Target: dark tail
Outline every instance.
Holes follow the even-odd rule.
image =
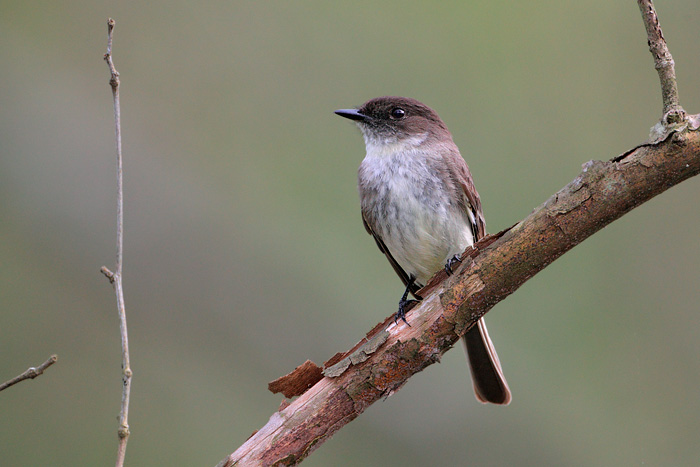
[[[480,402],[507,405],[511,400],[511,393],[505,378],[495,349],[489,337],[483,318],[464,335],[462,341],[468,357],[471,372],[475,395]]]

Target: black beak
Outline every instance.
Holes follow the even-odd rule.
[[[352,120],[359,121],[365,121],[368,117],[360,112],[356,109],[340,109],[335,111],[335,114]]]

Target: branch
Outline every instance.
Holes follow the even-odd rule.
[[[641,147],[620,160],[587,162],[578,176],[518,224],[494,237],[488,237],[463,255],[463,263],[453,276],[447,279],[442,271],[419,293],[425,299],[408,314],[411,327],[393,323],[393,317],[387,318],[388,325],[376,327],[387,331],[369,335],[366,343],[334,366],[326,369],[326,376],[288,406],[273,414],[268,423],[219,465],[294,465],[302,460],[340,428],[362,413],[370,404],[395,392],[414,374],[439,361],[443,353],[450,349],[461,335],[495,305],[560,256],[596,232],[636,207],[673,186],[700,173],[700,131],[674,135],[660,144]],[[328,377],[338,365],[350,367],[336,377]],[[373,352],[376,343],[381,345]]]
[[[0,384],[0,391],[1,391],[7,388],[27,379],[33,379],[42,374],[45,370],[56,362],[58,357],[54,354],[48,359],[43,363],[37,367],[31,367],[23,373],[12,379],[4,383]]]
[[[123,180],[119,87],[120,83],[119,75],[112,61],[112,35],[115,23],[111,17],[108,21],[108,41],[107,52],[104,56],[110,71],[110,85],[112,89],[114,110],[117,162],[117,244],[116,267],[114,272],[103,266],[100,271],[112,282],[116,294],[118,315],[119,315],[122,350],[122,368],[123,388],[118,432],[119,442],[116,466],[121,467],[124,463],[126,448],[129,435],[128,415],[132,372],[130,366],[127,326],[122,281],[123,243]]]
[[[673,115],[669,123],[676,123],[684,118],[685,113],[679,102],[678,90],[675,69],[675,63],[666,43],[652,0],[638,0],[638,5],[640,9],[648,38],[648,45],[651,53],[654,57],[655,67],[659,75],[662,93],[663,109],[664,117],[671,111]]]
[[[392,315],[376,327],[353,349],[327,363],[321,379],[292,403],[282,405],[266,424],[233,453],[219,463],[219,467],[239,465],[296,465],[343,426],[358,416],[371,404],[394,393],[414,374],[439,361],[464,333],[494,306],[563,254],[599,230],[650,199],[700,172],[700,116],[686,116],[679,104],[672,58],[666,47],[652,2],[639,0],[661,82],[664,107],[663,127],[648,141],[608,161],[588,161],[578,176],[516,225],[494,236],[487,237],[465,252],[459,269],[449,278],[441,270],[419,294],[425,298],[409,314],[410,328],[403,323],[394,324]]]
[[[647,42],[651,53],[654,58],[655,67],[659,76],[662,94],[663,114],[659,122],[651,128],[649,142],[657,143],[667,138],[670,132],[681,131],[687,127],[694,130],[700,128],[700,116],[688,116],[679,101],[677,81],[675,71],[675,63],[666,43],[652,0],[638,0],[638,3],[647,34]]]

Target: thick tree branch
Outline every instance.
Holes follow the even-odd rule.
[[[420,293],[425,299],[407,315],[411,326],[393,323],[393,315],[378,326],[354,348],[326,365],[323,378],[290,404],[281,406],[266,424],[233,453],[221,462],[218,466],[251,465],[296,465],[339,429],[359,415],[371,404],[394,393],[414,374],[439,360],[476,321],[538,272],[585,239],[639,205],[700,172],[700,116],[687,116],[679,104],[673,62],[666,46],[651,1],[638,0],[661,81],[665,114],[648,141],[606,162],[592,161],[585,164],[581,173],[523,220],[504,232],[486,238],[463,254],[461,267],[448,279],[441,270]]]
[[[443,353],[450,349],[461,335],[496,304],[505,298],[538,272],[585,239],[631,210],[678,183],[700,173],[700,131],[687,131],[681,134],[674,133],[662,143],[640,147],[619,160],[587,162],[578,176],[519,223],[499,235],[498,239],[485,238],[486,247],[477,244],[478,250],[469,249],[463,256],[463,263],[454,276],[445,279],[444,272],[439,273],[421,293],[425,299],[409,313],[410,327],[400,323],[396,325],[388,318],[387,334],[376,333],[369,336],[368,343],[380,341],[379,349],[368,352],[365,344],[347,358],[348,369],[336,377],[325,377],[288,406],[273,414],[268,423],[219,465],[293,465],[299,462],[340,428],[359,415],[372,403],[395,392],[414,374],[439,361]]]

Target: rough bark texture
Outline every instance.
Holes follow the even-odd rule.
[[[585,164],[580,175],[512,228],[465,252],[463,263],[453,276],[445,280],[444,272],[437,275],[420,294],[426,298],[407,315],[411,327],[390,320],[336,365],[343,364],[317,383],[292,403],[273,414],[268,423],[236,451],[221,462],[219,466],[248,465],[296,465],[340,428],[359,415],[372,403],[395,392],[414,374],[440,359],[443,353],[451,348],[462,334],[497,303],[512,293],[527,280],[580,242],[637,206],[688,178],[700,173],[700,131],[687,131],[672,133],[661,143],[643,145],[607,162],[592,161]]]
[[[308,360],[287,375],[283,376],[268,384],[268,389],[273,393],[281,393],[287,398],[292,398],[301,395],[323,377],[322,369],[309,360]]]

